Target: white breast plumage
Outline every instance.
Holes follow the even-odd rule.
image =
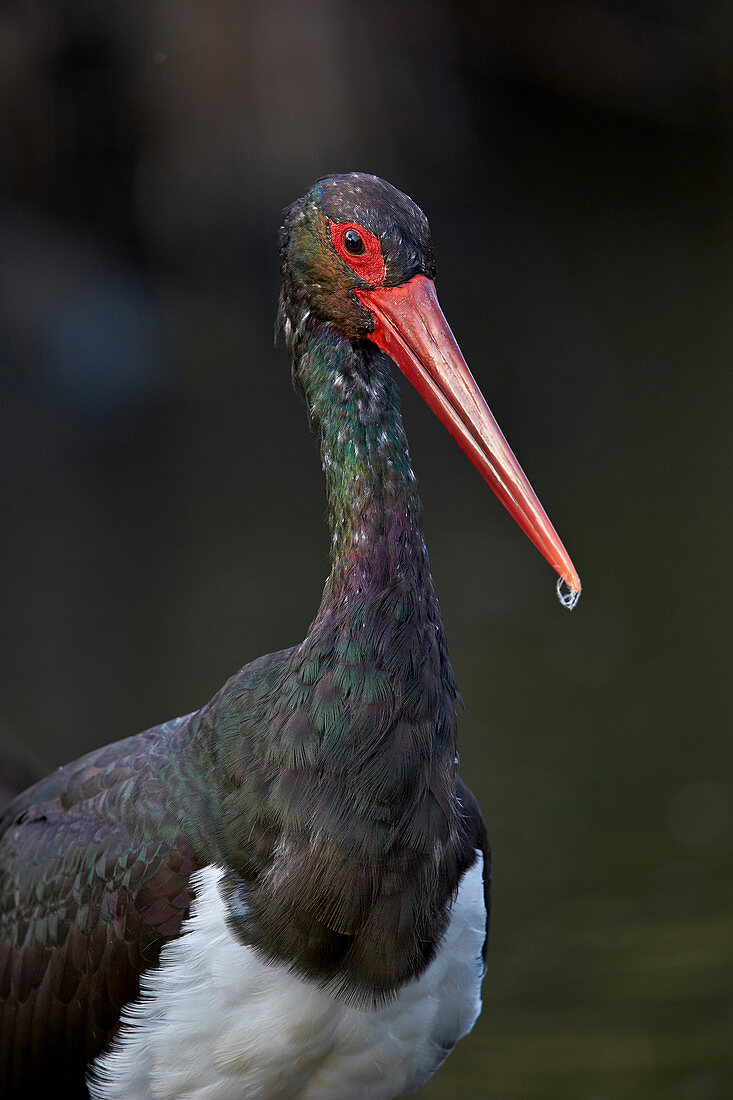
[[[342,1005],[331,993],[293,975],[285,966],[266,963],[234,938],[226,922],[226,909],[217,885],[224,871],[213,865],[196,874],[196,898],[181,936],[163,949],[159,967],[143,976],[140,999],[125,1009],[113,1048],[96,1060],[90,1079],[91,1100],[388,1100],[418,1087],[432,1074],[456,1042],[471,1029],[480,1011],[481,955],[486,919],[483,889],[483,856],[478,852],[476,862],[463,877],[448,928],[434,960],[420,978],[405,985],[393,1002],[372,1012]]]

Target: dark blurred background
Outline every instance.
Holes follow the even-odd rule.
[[[461,770],[483,803],[495,852],[495,917],[481,1023],[421,1095],[427,1098],[725,1098],[733,1095],[733,916],[728,557],[731,538],[729,482],[733,6],[668,0],[491,0],[482,4],[394,0],[128,0],[4,0],[0,12],[0,718],[2,738],[46,770],[91,748],[199,706],[246,660],[302,639],[319,599],[328,553],[319,459],[282,350],[271,347],[278,288],[276,238],[281,209],[326,172],[375,171],[412,195],[432,219],[442,305],[484,392],[578,566],[586,592],[572,616],[555,602],[552,575],[417,396],[404,391],[405,416],[425,507],[426,533],[455,669],[468,709],[461,722]]]

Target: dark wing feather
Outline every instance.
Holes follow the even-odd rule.
[[[163,778],[175,786],[174,778],[156,773],[155,761],[163,742],[174,732],[172,723],[96,752],[53,774],[11,803],[0,821],[0,1095],[6,1099],[45,1095],[88,1096],[84,1081],[87,1065],[112,1039],[123,1005],[138,996],[141,973],[157,964],[163,943],[178,936],[192,899],[189,877],[201,864],[162,805],[148,803]],[[156,839],[152,839],[148,818],[155,822]]]

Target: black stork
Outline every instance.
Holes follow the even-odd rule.
[[[581,589],[574,567],[486,405],[438,306],[428,220],[408,197],[375,176],[353,173],[323,179],[287,211],[281,233],[282,289],[278,322],[322,452],[332,538],[331,569],[316,616],[303,643],[247,664],[200,710],[89,754],[50,775],[10,803],[0,822],[0,1094],[5,1098],[90,1096],[96,1100],[376,1100],[398,1096],[424,1083],[478,1017],[489,904],[489,847],[477,802],[456,773],[456,690],[420,524],[420,507],[391,368],[395,363],[424,397],[519,524],[560,575],[560,595],[571,604]]]

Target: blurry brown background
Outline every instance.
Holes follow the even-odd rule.
[[[495,851],[495,912],[483,1018],[422,1097],[722,1099],[733,1095],[733,957],[729,631],[731,248],[733,6],[670,0],[491,0],[483,4],[390,0],[206,0],[3,0],[0,15],[0,718],[7,736],[46,768],[201,704],[245,661],[304,636],[328,568],[323,493],[317,455],[281,349],[273,350],[279,212],[321,174],[358,169],[378,173],[415,197],[432,219],[442,304],[481,386],[578,566],[586,592],[572,616],[557,605],[549,570],[415,394],[404,392],[405,416],[425,507],[425,527],[456,674],[468,708],[461,724],[461,770],[482,801]]]

